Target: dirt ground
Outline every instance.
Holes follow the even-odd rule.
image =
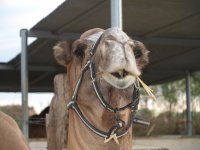
[[[194,136],[190,137],[184,136],[160,136],[156,137],[152,137],[138,138],[134,138],[133,141],[133,150],[199,150],[200,144],[200,136]],[[45,139],[40,139],[34,140],[36,139],[31,139],[29,142],[31,149],[32,150],[47,150],[47,144]]]

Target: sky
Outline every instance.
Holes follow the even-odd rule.
[[[20,43],[19,30],[23,28],[25,28],[29,29],[32,27],[43,18],[46,16],[62,3],[65,0],[1,0],[0,3],[0,46],[1,44],[0,53],[0,62],[6,62],[8,61],[15,56],[20,52]]]
[[[17,55],[20,51],[20,38],[19,33],[20,29],[24,28],[29,29],[59,6],[65,0],[0,0],[0,46],[1,44],[0,51],[0,63],[3,62],[7,62]],[[29,95],[29,106],[33,106],[35,109],[38,114],[44,107],[45,107],[49,104],[53,95],[53,93],[32,93],[30,94]],[[16,104],[21,104],[21,94],[19,93],[4,93],[0,92],[0,106],[7,105]],[[33,41],[34,40],[30,38],[29,43]]]

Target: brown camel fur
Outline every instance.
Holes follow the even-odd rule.
[[[92,46],[100,36],[103,33],[101,40],[92,59],[96,66],[96,79],[100,89],[106,101],[114,108],[126,105],[130,102],[133,92],[133,85],[136,80],[135,75],[141,75],[141,70],[148,62],[148,51],[141,42],[133,40],[118,28],[111,28],[106,30],[95,28],[83,33],[80,38],[71,44],[66,41],[58,43],[54,48],[54,54],[55,58],[59,64],[65,66],[67,70],[67,81],[69,86],[67,91],[68,95],[67,102],[69,102],[82,69],[89,58],[89,52]],[[126,135],[119,138],[119,144],[116,144],[114,140],[104,144],[104,139],[94,133],[85,126],[77,115],[74,110],[70,109],[68,111],[68,120],[69,124],[68,128],[67,147],[68,150],[131,150],[132,144],[132,132],[131,127]],[[83,113],[94,126],[103,131],[108,131],[115,123],[114,114],[106,109],[100,104],[92,86],[89,71],[87,71],[84,77],[78,94],[77,101]],[[124,121],[126,126],[128,122],[131,110],[126,108],[125,110],[118,113],[120,119]],[[118,76],[122,75],[125,69],[127,74],[120,77]]]
[[[0,150],[30,150],[29,146],[19,128],[15,121],[9,116],[1,112],[0,113]]]

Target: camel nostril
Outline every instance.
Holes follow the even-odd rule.
[[[128,72],[127,71],[123,69],[124,70],[119,70],[121,71],[111,73],[112,75],[120,79],[121,79],[127,76],[128,74]]]
[[[127,76],[128,74],[129,73],[125,70],[123,70],[123,77]]]

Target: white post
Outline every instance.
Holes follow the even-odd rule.
[[[122,0],[110,0],[111,14],[111,27],[118,27],[122,29],[123,29],[122,20]]]
[[[20,29],[21,43],[21,85],[22,101],[22,131],[25,137],[28,139],[29,135],[28,116],[28,70],[27,63],[28,65],[27,52],[27,43],[28,31],[26,29],[22,29],[21,31]]]

